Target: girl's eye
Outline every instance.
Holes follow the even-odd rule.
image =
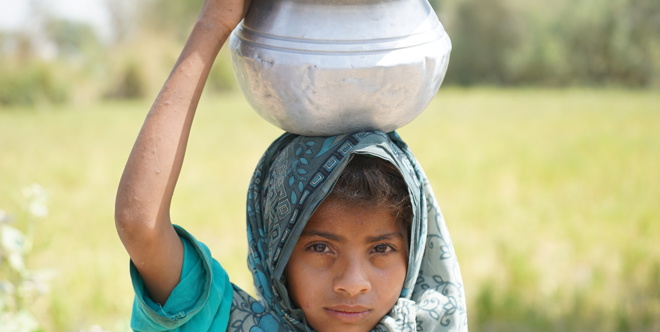
[[[386,253],[393,250],[393,249],[390,245],[384,244],[379,244],[375,246],[374,247],[374,252],[379,253]]]
[[[314,244],[309,247],[312,251],[319,253],[320,253],[324,252],[328,250],[328,248],[326,244],[318,243],[320,244]]]

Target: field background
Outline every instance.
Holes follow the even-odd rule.
[[[469,324],[472,331],[660,331],[660,94],[653,90],[589,89],[549,89],[443,88],[428,109],[400,132],[427,172],[447,221],[461,265],[468,301]],[[32,108],[4,107],[0,113],[0,208],[13,215],[22,212],[21,188],[37,182],[49,192],[49,215],[38,222],[34,248],[29,257],[28,267],[54,271],[49,293],[35,300],[32,308],[46,331],[82,331],[97,325],[108,331],[127,331],[132,298],[127,256],[116,235],[113,219],[114,195],[125,161],[150,103],[142,101],[112,101]],[[244,201],[248,180],[261,152],[281,133],[254,114],[238,92],[204,96],[195,122],[187,157],[173,203],[173,219],[208,244],[217,259],[225,266],[234,282],[249,290],[252,283],[245,261]]]
[[[660,3],[656,0],[561,0],[549,2],[520,0],[429,0],[452,40],[452,58],[439,95],[419,118],[399,131],[427,172],[446,218],[462,268],[471,331],[631,331],[660,332],[660,19]],[[132,299],[127,256],[116,235],[113,221],[115,192],[125,162],[147,110],[173,65],[204,0],[116,0],[22,1],[0,0],[0,141],[0,332],[54,331],[73,332],[127,331]],[[238,285],[251,291],[252,279],[246,268],[245,195],[251,173],[263,151],[281,132],[258,117],[239,94],[227,50],[223,48],[211,72],[192,133],[188,154],[173,202],[173,218],[207,244]],[[35,220],[33,234],[25,223],[40,209],[30,208],[22,191],[36,182],[49,193],[47,217]],[[55,9],[65,3],[78,9],[93,2],[105,17],[105,34],[90,11],[82,20]],[[21,246],[28,273],[16,275],[17,261],[6,254]],[[19,305],[39,323],[12,329],[10,324],[28,321],[14,316]],[[27,8],[27,14],[11,28],[7,23],[15,7]],[[15,241],[5,229],[15,225],[27,236],[27,242]],[[32,283],[32,272],[45,272],[51,279]],[[25,295],[13,304],[14,291],[43,293],[37,296]]]

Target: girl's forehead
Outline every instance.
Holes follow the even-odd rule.
[[[321,204],[306,224],[301,236],[323,233],[339,235],[343,235],[347,237],[356,235],[363,236],[368,236],[381,235],[387,233],[403,233],[403,226],[398,222],[390,209],[384,206],[365,206],[361,204],[353,204],[344,200],[328,199]]]

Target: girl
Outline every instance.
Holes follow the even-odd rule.
[[[130,155],[118,189],[115,219],[118,233],[131,259],[131,274],[136,294],[131,326],[135,331],[371,331],[465,331],[467,322],[461,277],[446,226],[424,174],[405,144],[396,133],[363,132],[332,137],[304,137],[286,133],[275,141],[260,160],[249,186],[247,213],[249,252],[248,262],[261,300],[257,300],[229,282],[227,275],[205,246],[180,227],[172,225],[169,210],[171,199],[181,167],[194,113],[213,61],[232,30],[242,18],[249,4],[239,0],[207,0],[179,59],[148,114]]]

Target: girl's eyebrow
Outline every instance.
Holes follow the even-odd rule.
[[[396,237],[401,238],[405,238],[402,233],[398,232],[391,232],[393,233],[388,233],[376,236],[366,238],[369,243],[382,241],[383,240],[388,240]]]
[[[338,242],[345,239],[343,237],[332,233],[329,233],[320,231],[316,231],[312,230],[313,231],[303,231],[300,236],[300,238],[305,237],[309,237],[316,236],[326,238],[330,240],[336,241]]]

